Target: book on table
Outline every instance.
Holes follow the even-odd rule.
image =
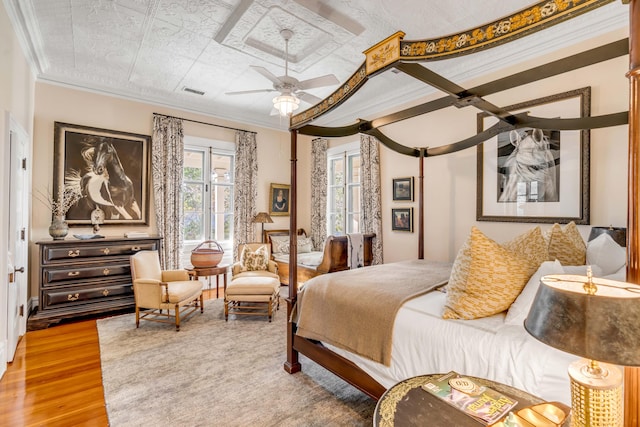
[[[467,414],[488,425],[493,423],[504,417],[518,402],[512,398],[486,386],[482,385],[470,378],[461,376],[457,372],[452,371],[423,384],[422,388],[426,391],[436,396]]]

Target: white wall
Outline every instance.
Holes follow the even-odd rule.
[[[28,138],[31,139],[34,102],[34,89],[35,79],[30,70],[27,59],[22,52],[18,39],[14,33],[4,5],[0,5],[0,152],[0,198],[5,208],[9,199],[9,124],[6,118],[10,117],[16,122],[28,133]],[[6,368],[7,336],[7,297],[8,279],[7,260],[8,256],[6,242],[8,241],[9,213],[7,209],[1,209],[0,214],[0,267],[0,377]]]

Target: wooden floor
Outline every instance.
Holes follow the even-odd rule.
[[[20,341],[14,360],[8,367],[7,371],[0,382],[0,426],[45,426],[50,427],[65,426],[109,426],[104,399],[97,328],[95,319],[85,321],[60,325],[41,330],[27,332]],[[205,299],[215,297],[215,290],[205,290]]]

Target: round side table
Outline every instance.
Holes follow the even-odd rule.
[[[194,276],[197,281],[201,277],[207,277],[208,279],[209,289],[211,289],[211,276],[215,276],[216,280],[216,299],[219,298],[219,279],[222,274],[223,277],[224,291],[226,291],[227,285],[227,277],[229,266],[228,264],[219,264],[214,267],[198,267],[186,268],[190,275]]]
[[[417,426],[444,427],[477,427],[486,425],[470,416],[439,398],[422,389],[421,386],[431,380],[440,377],[445,374],[430,374],[410,378],[397,383],[385,392],[376,404],[373,423],[374,427],[394,427]],[[524,391],[496,382],[480,378],[470,377],[479,384],[489,387],[519,401],[513,411],[543,402],[543,400]]]

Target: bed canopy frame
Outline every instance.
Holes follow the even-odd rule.
[[[561,130],[584,130],[629,124],[627,251],[627,281],[640,284],[640,211],[636,209],[640,200],[640,33],[640,0],[622,0],[629,8],[630,23],[629,38],[602,46],[468,89],[464,88],[417,63],[438,60],[480,51],[551,26],[610,3],[615,0],[552,1],[546,0],[497,21],[461,33],[429,40],[403,41],[404,32],[398,32],[365,51],[366,60],[349,79],[328,97],[313,107],[290,118],[291,156],[290,230],[297,230],[297,134],[321,137],[342,137],[362,133],[374,136],[386,147],[401,154],[419,158],[418,201],[418,259],[424,258],[424,158],[448,154],[475,146],[502,132],[525,127]],[[484,99],[488,95],[622,56],[629,54],[629,110],[600,116],[563,119],[550,119],[531,116],[526,113],[514,114]],[[337,108],[360,89],[369,79],[392,67],[447,94],[447,96],[371,120],[358,120],[355,124],[339,127],[324,127],[311,124],[316,119]],[[407,147],[386,136],[382,130],[384,126],[451,106],[462,108],[471,106],[499,119],[497,124],[475,135],[455,143],[431,148]],[[331,352],[318,343],[299,337],[295,333],[296,325],[289,320],[287,328],[287,359],[283,368],[291,374],[301,370],[298,354],[303,354],[352,384],[373,398],[379,398],[385,389],[351,362]],[[625,370],[625,426],[638,426],[640,414],[640,368],[627,368]],[[292,237],[290,243],[288,314],[289,318],[297,298],[297,241]]]

